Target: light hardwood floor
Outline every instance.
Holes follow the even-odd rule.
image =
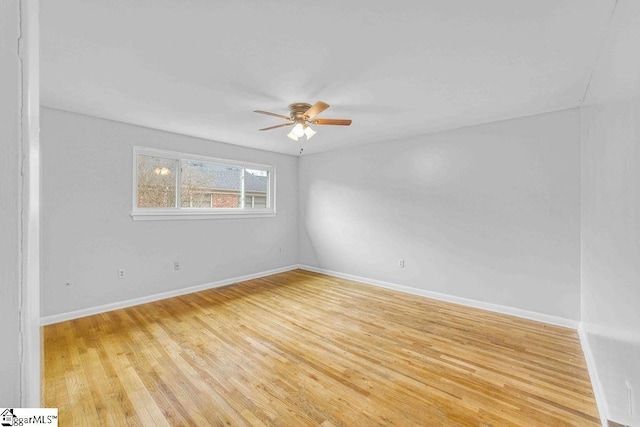
[[[296,270],[238,284],[79,319],[45,327],[44,404],[59,408],[60,426],[107,425],[185,425],[372,426],[379,425],[414,426],[464,425],[475,426],[600,426],[585,362],[576,332],[572,330],[396,292],[300,270]]]

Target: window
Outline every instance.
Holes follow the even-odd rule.
[[[163,219],[262,216],[275,216],[275,168],[271,166],[234,161],[140,147],[134,147],[134,191],[132,215],[134,219]]]
[[[178,163],[177,160],[145,155],[137,155],[137,207],[142,208],[152,208],[175,207],[176,195],[176,172]]]

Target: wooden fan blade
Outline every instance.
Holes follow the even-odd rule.
[[[265,111],[259,110],[254,110],[255,113],[257,113],[272,116],[281,118],[286,120],[290,120],[292,119],[288,116],[285,116],[283,115]]]
[[[311,121],[312,124],[323,125],[331,125],[348,126],[352,123],[352,119],[316,119]]]
[[[310,119],[314,117],[322,112],[328,108],[329,108],[329,105],[321,101],[318,101],[305,112],[304,115],[308,119]]]
[[[264,131],[278,128],[288,126],[290,126],[294,124],[294,122],[290,122],[292,123],[287,123],[273,126],[265,128],[259,129],[259,131]]]

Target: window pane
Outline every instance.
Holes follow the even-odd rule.
[[[245,209],[262,209],[267,208],[267,192],[269,185],[269,171],[253,169],[245,169],[245,190],[246,194],[245,205]]]
[[[267,201],[266,196],[257,196],[253,198],[254,206],[252,207],[256,208],[260,208],[263,209],[267,207]]]
[[[142,208],[149,207],[175,207],[176,197],[176,176],[177,160],[173,159],[167,159],[153,156],[137,155],[137,199],[138,207]]]
[[[241,187],[242,167],[211,163],[183,160],[181,164],[181,207],[234,208],[241,208]]]

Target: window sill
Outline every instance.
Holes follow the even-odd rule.
[[[259,218],[276,217],[275,211],[262,211],[235,211],[229,212],[207,211],[174,211],[152,212],[136,211],[131,213],[131,217],[135,221],[174,220],[194,220],[217,219],[252,218]]]

